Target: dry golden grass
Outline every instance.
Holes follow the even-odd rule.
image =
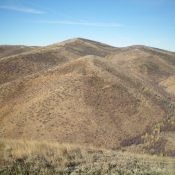
[[[161,86],[159,86],[159,82],[175,75],[175,57],[174,53],[169,52],[142,46],[137,46],[125,48],[116,48],[96,42],[83,39],[75,39],[64,42],[36,49],[27,53],[5,57],[0,60],[0,137],[17,139],[22,138],[38,140],[48,140],[78,144],[93,145],[97,147],[102,147],[116,149],[144,144],[142,151],[150,151],[158,154],[162,154],[162,150],[168,149],[172,147],[170,142],[174,139],[173,134],[169,135],[168,142],[161,142],[163,146],[159,149],[159,138],[154,133],[154,127],[158,124],[174,117],[175,111],[175,98],[170,94]],[[171,128],[168,124],[165,129],[160,131],[159,135],[166,132]],[[168,153],[170,150],[166,150],[164,154]],[[170,131],[175,133],[175,128]],[[144,137],[147,133],[148,137]],[[174,155],[173,151],[170,155]]]
[[[174,95],[175,95],[175,76],[171,76],[169,77],[163,81],[159,83],[161,84],[159,85],[163,85],[161,86],[165,87],[166,90],[170,93]]]
[[[7,138],[47,139],[54,140],[61,142],[67,142],[77,144],[92,144],[95,146],[101,146],[111,148],[119,148],[124,140],[127,141],[145,132],[148,126],[153,124],[162,120],[166,112],[162,105],[164,100],[166,101],[165,97],[154,90],[154,88],[146,85],[141,81],[132,76],[125,73],[118,67],[113,66],[111,63],[100,57],[94,56],[88,56],[71,61],[61,66],[58,66],[53,69],[26,77],[17,81],[6,83],[0,86],[0,92],[1,98],[0,102],[1,108],[0,120],[1,120],[0,136]]]
[[[166,175],[173,175],[175,172],[175,160],[171,158],[146,155],[142,154],[142,155],[128,153],[126,152],[114,151],[103,149],[99,149],[91,147],[87,147],[78,145],[62,144],[51,142],[44,141],[38,142],[39,141],[16,140],[4,140],[0,139],[0,152],[1,156],[0,161],[0,173],[5,175],[6,174],[72,174],[110,174],[114,174],[147,175]]]

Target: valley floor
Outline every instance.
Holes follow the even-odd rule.
[[[101,174],[116,175],[175,175],[175,159],[166,157],[162,157],[154,156],[143,154],[133,154],[126,152],[117,151],[102,149],[98,149],[91,147],[86,147],[78,145],[61,144],[52,142],[40,141],[12,140],[5,140],[0,139],[0,174],[2,175],[33,174],[51,175],[52,174],[70,174],[74,175],[78,174],[99,175]]]

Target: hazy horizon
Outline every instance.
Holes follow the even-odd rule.
[[[133,0],[115,1],[116,0],[102,1],[98,0],[94,1],[79,1],[81,0],[73,1],[60,1],[52,0],[54,1],[40,0],[36,1],[32,0],[31,1],[17,0],[2,0],[0,3],[0,18],[1,24],[0,45],[17,45],[40,46],[44,46],[55,43],[74,38],[84,38],[101,42],[118,47],[123,47],[133,45],[144,45],[172,51],[175,51],[175,41],[174,43],[175,34],[174,30],[175,26],[175,15],[174,11],[175,3],[173,0],[158,0],[154,2],[150,0],[146,1]]]

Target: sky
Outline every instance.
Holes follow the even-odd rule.
[[[80,37],[98,41],[109,44],[114,46],[121,47],[132,45],[145,45],[173,51],[175,51],[175,0],[0,0],[0,44],[21,45],[38,45],[43,46],[59,42],[68,39]]]

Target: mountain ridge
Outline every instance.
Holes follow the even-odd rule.
[[[156,153],[162,153],[166,155],[174,155],[174,145],[175,127],[174,123],[175,101],[173,84],[175,72],[175,55],[169,51],[164,52],[147,46],[133,46],[125,48],[118,48],[96,42],[89,40],[78,38],[55,44],[44,47],[36,48],[33,50],[16,55],[0,58],[0,127],[0,137],[21,139],[22,138],[38,140],[51,140],[76,144],[92,145],[98,147],[117,149],[138,150]],[[161,145],[161,148],[156,145]]]

